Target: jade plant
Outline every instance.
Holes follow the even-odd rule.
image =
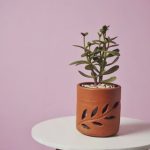
[[[93,78],[94,84],[96,86],[99,84],[107,84],[111,83],[116,80],[116,76],[109,77],[108,79],[104,79],[104,76],[107,75],[111,74],[118,70],[119,68],[119,66],[118,65],[114,65],[118,60],[120,55],[118,47],[118,45],[115,41],[115,39],[118,37],[111,37],[107,35],[108,29],[109,31],[109,26],[104,25],[99,31],[97,34],[98,34],[98,39],[90,41],[86,41],[86,37],[88,34],[88,32],[84,33],[81,33],[81,34],[83,38],[83,46],[77,45],[72,45],[74,46],[83,49],[84,52],[82,53],[81,58],[83,59],[76,61],[73,62],[69,65],[77,65],[75,66],[81,65],[85,65],[85,69],[91,72],[88,74],[81,71],[77,71],[83,76],[89,78]]]

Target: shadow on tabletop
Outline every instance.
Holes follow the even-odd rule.
[[[150,131],[150,123],[143,123],[145,124],[141,123],[134,123],[132,124],[128,124],[120,125],[120,127],[119,131],[117,135],[118,136],[127,135],[136,133],[134,134],[136,134],[148,131]]]

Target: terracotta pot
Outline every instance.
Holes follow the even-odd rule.
[[[82,133],[89,136],[100,137],[114,136],[118,132],[120,124],[120,116],[121,102],[120,104],[121,96],[121,87],[118,85],[114,84],[112,85],[115,85],[115,88],[100,89],[96,88],[97,89],[81,87],[81,84],[85,84],[86,83],[81,83],[77,85],[77,105],[76,124],[76,128]]]

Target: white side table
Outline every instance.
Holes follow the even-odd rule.
[[[69,150],[148,150],[150,147],[150,124],[140,120],[127,118],[121,118],[121,124],[120,129],[118,135],[113,137],[103,138],[92,137],[86,136],[78,132],[75,127],[75,119],[74,115],[69,117],[65,117],[48,120],[40,123],[36,125],[32,128],[32,135],[33,139],[42,144],[46,146],[58,149]]]

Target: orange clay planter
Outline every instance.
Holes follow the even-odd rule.
[[[121,96],[121,89],[120,85],[112,84],[116,86],[113,88],[106,88],[102,89],[98,88],[86,88],[81,86],[81,84],[85,84],[86,83],[81,83],[77,85],[77,107],[76,124],[76,128],[82,133],[89,136],[100,137],[106,137],[115,135],[118,132],[120,123],[120,116],[121,102],[120,104]]]

